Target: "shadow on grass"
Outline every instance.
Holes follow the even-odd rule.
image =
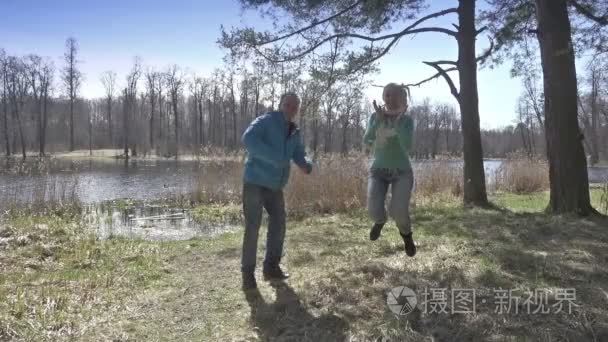
[[[276,301],[268,304],[257,289],[244,292],[251,311],[251,323],[258,331],[262,341],[273,341],[277,340],[286,341],[346,341],[345,333],[348,329],[348,325],[344,319],[332,314],[327,314],[316,317],[307,311],[297,294],[288,284],[281,282],[270,283],[276,293]]]
[[[385,336],[399,340],[417,340],[432,337],[439,341],[452,340],[524,339],[547,341],[559,340],[594,341],[608,341],[608,266],[608,222],[601,218],[580,218],[565,216],[552,216],[541,213],[516,213],[506,210],[439,208],[418,208],[414,215],[414,231],[422,243],[419,253],[414,259],[406,258],[398,244],[385,242],[372,247],[372,251],[354,260],[348,260],[350,267],[344,272],[331,272],[328,279],[311,284],[310,295],[324,307],[344,317],[360,331],[368,331],[370,337]],[[479,291],[477,300],[486,300],[474,314],[424,314],[395,319],[384,303],[384,290],[402,285],[410,287],[420,295],[424,288],[465,288]],[[522,302],[534,289],[553,289],[549,304],[556,304],[556,290],[576,289],[575,306],[571,313],[531,314],[523,311]],[[496,312],[495,291],[499,289],[513,289],[520,297],[515,305],[521,310],[518,314],[501,314]],[[339,250],[361,248],[359,240],[354,246],[342,245]],[[384,330],[376,329],[372,322],[385,326]],[[393,239],[392,235],[380,239]]]

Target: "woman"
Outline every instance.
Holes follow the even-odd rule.
[[[389,214],[395,221],[404,242],[405,251],[408,256],[413,257],[416,253],[416,247],[413,240],[409,210],[410,199],[413,185],[413,172],[409,158],[409,151],[411,147],[414,127],[413,119],[406,114],[408,107],[406,88],[394,83],[390,83],[383,89],[383,96],[384,106],[379,107],[374,100],[375,113],[371,115],[367,129],[364,136],[364,143],[371,149],[373,157],[370,169],[367,198],[369,214],[374,223],[370,233],[370,240],[374,241],[378,239],[387,220],[385,200],[389,185],[391,189],[391,200],[389,208]]]

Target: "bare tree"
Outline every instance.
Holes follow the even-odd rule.
[[[17,57],[12,56],[8,58],[8,93],[12,108],[13,117],[17,122],[23,160],[26,158],[26,146],[21,115],[25,102],[26,97],[28,94],[28,77],[25,63]]]
[[[146,73],[146,89],[150,106],[149,125],[149,139],[150,147],[154,149],[154,136],[155,128],[154,124],[155,122],[154,118],[157,101],[158,93],[158,84],[160,81],[160,74],[153,70],[148,70]]]
[[[174,118],[175,138],[174,154],[175,158],[178,158],[179,150],[179,117],[178,104],[183,91],[184,83],[184,76],[182,70],[176,65],[172,65],[166,73],[166,78],[168,89],[170,94]]]
[[[108,133],[110,146],[114,148],[113,128],[112,111],[112,107],[116,90],[116,80],[117,76],[115,72],[111,71],[105,71],[100,78],[104,88],[105,92],[105,96],[107,116]]]
[[[137,84],[141,74],[141,61],[139,57],[136,57],[132,68],[126,79],[127,83],[127,87],[124,90],[123,120],[123,131],[124,153],[125,159],[129,159],[130,131],[130,124],[131,118],[134,114],[136,109],[137,93]]]
[[[79,61],[77,60],[78,48],[78,44],[75,38],[71,37],[66,40],[66,51],[64,55],[64,60],[66,64],[64,68],[62,77],[67,95],[69,99],[70,112],[69,129],[70,132],[69,150],[73,152],[75,148],[74,135],[74,104],[77,99],[82,80],[82,75],[78,68]]]
[[[42,66],[41,72],[39,73],[40,91],[40,95],[42,98],[42,117],[39,121],[39,152],[41,156],[45,155],[46,140],[48,124],[49,103],[52,95],[52,86],[55,69],[52,61],[46,60]]]
[[[8,122],[9,114],[9,98],[8,87],[9,77],[8,60],[4,49],[0,49],[0,75],[2,82],[2,104],[3,116],[2,120],[6,155],[7,157],[11,155],[11,150],[9,134],[9,126]]]
[[[598,135],[599,128],[600,102],[600,82],[602,78],[602,71],[599,65],[591,62],[588,66],[589,77],[588,78],[590,88],[588,96],[583,99],[579,98],[579,104],[580,110],[579,115],[586,133],[585,136],[588,149],[590,153],[590,164],[594,165],[598,163],[600,150]]]

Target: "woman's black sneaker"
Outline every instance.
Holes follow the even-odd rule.
[[[375,223],[370,232],[370,240],[373,241],[377,240],[380,236],[381,235],[381,231],[384,225],[384,223]]]
[[[257,288],[257,284],[254,273],[252,272],[242,272],[242,289],[245,291],[252,290]]]
[[[416,253],[416,248],[412,235],[411,231],[409,234],[405,235],[400,233],[403,239],[406,254],[410,257],[413,257]]]
[[[284,280],[290,277],[288,273],[283,271],[280,266],[276,266],[268,267],[263,269],[263,275],[265,280]]]

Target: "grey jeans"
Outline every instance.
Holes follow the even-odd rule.
[[[387,219],[385,204],[386,195],[390,184],[391,190],[391,199],[389,209],[389,215],[394,219],[397,226],[402,234],[407,234],[411,232],[411,223],[409,211],[410,200],[413,184],[413,170],[403,170],[371,169],[368,181],[367,201],[368,211],[370,216],[375,223],[386,223]]]
[[[269,216],[267,233],[266,252],[264,263],[264,268],[278,266],[282,257],[286,226],[286,217],[283,190],[276,191],[257,185],[246,183],[243,186],[243,192],[242,197],[245,222],[245,229],[242,248],[241,270],[244,272],[252,272],[255,270],[257,249],[258,235],[262,220],[263,208],[266,209]]]

